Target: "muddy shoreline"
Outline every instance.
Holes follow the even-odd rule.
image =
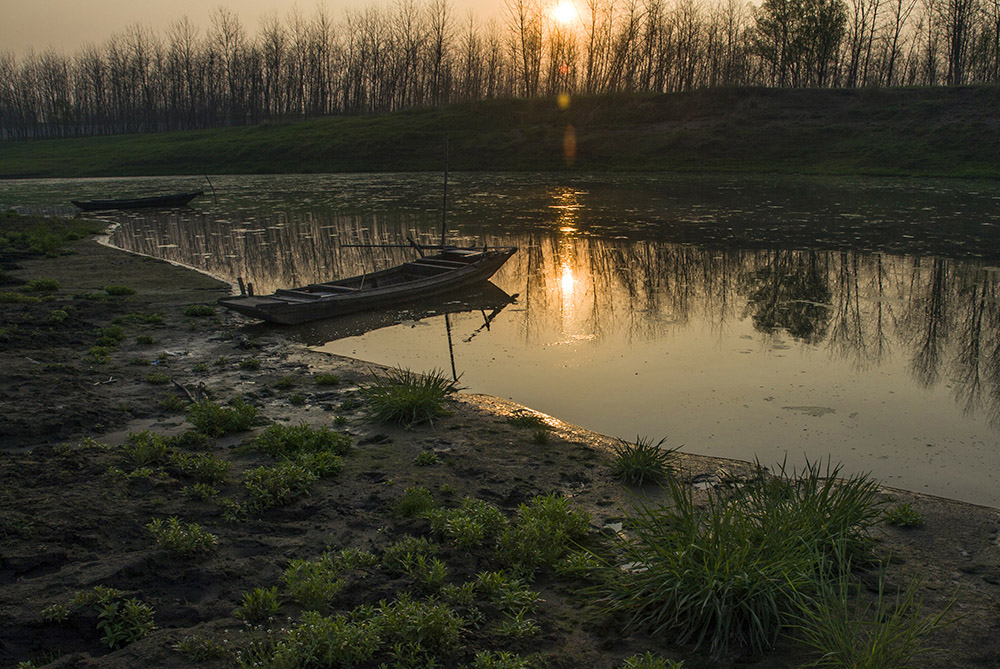
[[[590,514],[595,533],[618,520],[636,495],[656,498],[656,489],[626,489],[609,474],[611,439],[546,416],[547,444],[507,420],[527,408],[494,397],[460,394],[443,420],[410,429],[365,423],[357,398],[357,386],[370,378],[370,363],[317,353],[283,339],[280,331],[248,336],[247,319],[220,311],[208,316],[190,316],[191,304],[210,305],[230,290],[228,284],[188,269],[84,240],[59,259],[24,258],[7,274],[18,282],[46,276],[60,287],[39,303],[0,304],[8,331],[0,352],[4,373],[0,403],[0,667],[30,661],[36,666],[188,666],[195,664],[173,646],[193,634],[238,644],[241,622],[232,615],[244,591],[277,583],[289,560],[313,557],[331,545],[378,550],[394,537],[427,533],[426,520],[398,517],[393,510],[405,488],[422,485],[447,505],[472,495],[510,511],[533,496],[556,491]],[[264,421],[347,430],[355,447],[341,473],[292,504],[238,524],[223,522],[218,502],[182,495],[185,482],[170,469],[140,480],[116,480],[107,473],[121,463],[116,448],[141,429],[174,436],[190,429],[181,407],[190,395],[225,402],[240,396],[257,407]],[[900,585],[919,575],[925,608],[932,613],[952,602],[961,619],[931,640],[939,649],[919,660],[926,667],[994,667],[1000,659],[1000,510],[886,488],[895,503],[907,502],[925,518],[922,527],[900,528],[882,522],[877,529],[877,552],[892,564],[891,581]],[[624,633],[619,622],[604,620],[557,583],[541,579],[540,635],[503,644],[502,648],[537,654],[550,667],[619,667],[624,657],[648,650],[685,661],[685,666],[797,666],[807,657],[786,641],[762,657],[737,653],[720,661],[636,632]],[[52,621],[42,611],[95,584],[134,593],[156,610],[156,631],[117,651],[103,646],[92,619]],[[200,523],[218,536],[218,546],[202,560],[179,560],[154,547],[145,528],[152,518],[178,516]],[[752,465],[680,452],[675,461],[682,479],[706,489],[750,474]],[[209,451],[231,461],[228,486],[263,459],[238,449],[252,434],[235,434],[212,441]],[[390,596],[400,585],[377,576],[363,588],[349,589],[342,604],[346,610],[372,592]],[[107,285],[127,285],[136,293],[114,297],[103,292]],[[434,452],[439,464],[415,468],[414,457]],[[232,658],[201,661],[199,665],[232,666]],[[320,374],[337,376],[337,384],[318,385]],[[101,336],[119,339],[95,354]],[[472,659],[459,652],[456,667]]]

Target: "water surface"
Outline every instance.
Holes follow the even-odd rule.
[[[468,390],[504,396],[588,428],[625,438],[648,436],[696,453],[799,465],[808,459],[830,458],[851,472],[870,471],[890,485],[997,506],[1000,502],[994,473],[1000,464],[1000,312],[998,284],[1000,186],[993,183],[729,176],[451,175],[447,220],[449,240],[469,244],[516,244],[522,250],[493,278],[495,286],[440,303],[285,330],[321,350],[387,364],[457,373]],[[440,235],[442,195],[437,175],[213,177],[218,197],[205,196],[187,210],[115,214],[114,245],[186,263],[234,281],[238,275],[254,283],[258,292],[379,269],[413,257],[409,250],[343,248],[357,242],[437,241]],[[73,199],[184,190],[201,187],[198,178],[22,181],[0,183],[0,203],[45,209]]]

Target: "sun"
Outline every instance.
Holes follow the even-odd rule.
[[[550,10],[550,16],[558,23],[566,25],[576,21],[579,17],[576,7],[572,0],[559,0],[557,4],[553,5]]]

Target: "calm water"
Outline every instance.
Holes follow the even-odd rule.
[[[287,329],[288,334],[325,351],[421,370],[454,370],[468,389],[507,397],[611,436],[663,438],[689,452],[796,465],[828,456],[850,471],[871,471],[887,484],[999,507],[1000,431],[1000,183],[725,176],[632,175],[628,176],[525,175],[451,175],[448,219],[450,242],[518,245],[521,250],[485,288],[447,303]],[[213,177],[218,198],[202,197],[189,210],[116,215],[112,244],[186,263],[229,279],[242,275],[260,291],[386,267],[412,257],[409,251],[341,248],[342,243],[438,239],[441,222],[440,177],[436,175]],[[66,199],[199,189],[202,178],[0,181],[0,202],[30,210],[66,210]]]

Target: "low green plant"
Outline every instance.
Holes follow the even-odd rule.
[[[431,422],[445,413],[445,401],[448,396],[460,390],[458,383],[445,377],[443,373],[435,370],[423,375],[414,373],[407,369],[395,368],[386,371],[384,376],[373,374],[375,380],[360,387],[360,392],[365,401],[365,414],[367,419],[377,422],[410,425]]]
[[[304,667],[309,666],[332,667],[350,667],[365,666],[384,645],[381,620],[373,613],[361,621],[346,615],[326,617],[315,611],[305,611],[300,620],[274,642],[264,641],[259,650],[252,648],[249,656],[237,655],[237,661],[241,667],[271,666],[276,667]]]
[[[198,499],[204,501],[208,501],[217,495],[219,491],[217,489],[206,483],[198,482],[200,483],[195,483],[190,486],[186,486],[182,489],[182,493],[194,499]]]
[[[435,505],[432,494],[425,488],[421,486],[416,486],[405,489],[402,497],[395,507],[396,513],[404,517],[412,517],[422,515],[433,509]]]
[[[192,662],[202,663],[207,661],[224,659],[230,656],[229,650],[222,644],[212,638],[200,635],[190,635],[184,637],[171,647]]]
[[[672,660],[667,660],[648,651],[642,655],[634,655],[626,658],[619,669],[682,669],[685,663]]]
[[[348,421],[347,417],[342,415],[338,415],[333,420],[334,424],[341,427],[347,425]]]
[[[166,372],[160,371],[148,373],[145,377],[145,382],[154,385],[164,385],[170,383],[170,377]]]
[[[213,361],[213,365],[220,367],[227,366],[230,362],[229,358],[224,355],[220,355],[217,359]],[[206,369],[207,372],[207,366]]]
[[[391,573],[398,574],[406,573],[409,565],[419,556],[430,557],[435,555],[438,551],[438,545],[424,537],[404,536],[384,549],[381,560],[383,567]]]
[[[136,294],[136,290],[126,285],[108,285],[104,287],[104,291],[110,296],[128,296]]]
[[[111,348],[104,346],[93,346],[88,351],[89,354],[94,362],[100,364],[108,364],[111,360],[110,356]]]
[[[127,441],[122,447],[122,451],[126,457],[128,464],[134,468],[139,468],[154,464],[162,464],[167,460],[168,450],[168,444],[165,437],[147,430],[136,433],[130,433]]]
[[[147,366],[151,363],[148,359],[137,356],[130,358],[126,363],[131,366]]]
[[[296,393],[289,396],[288,400],[291,405],[296,406],[301,406],[305,405],[307,400],[306,396],[300,393]]]
[[[476,591],[487,598],[494,605],[504,612],[511,613],[522,611],[534,611],[540,599],[539,594],[530,588],[521,578],[503,571],[488,571],[477,574],[473,582]]]
[[[42,301],[37,297],[23,294],[11,291],[0,291],[0,304],[11,304],[15,303],[30,304],[36,304]]]
[[[0,327],[0,342],[7,342],[13,339],[19,330],[19,324],[11,324],[6,326]]]
[[[355,549],[347,549],[337,552],[324,552],[317,560],[293,560],[282,574],[282,580],[291,598],[307,610],[323,611],[329,609],[347,581],[346,574],[352,570],[373,566],[376,559],[371,553]]]
[[[289,376],[284,376],[274,383],[274,387],[279,389],[286,390],[295,387],[296,383],[296,378]]]
[[[194,523],[183,523],[176,517],[170,517],[166,519],[154,519],[146,526],[159,546],[171,551],[185,555],[209,551],[217,544],[218,538]]]
[[[48,322],[57,324],[62,323],[69,318],[69,314],[66,310],[62,309],[54,309],[49,311],[48,318]]]
[[[160,406],[165,410],[172,413],[179,413],[186,412],[189,403],[178,395],[174,394],[168,394],[160,400]]]
[[[140,346],[153,346],[156,342],[155,338],[150,335],[138,335],[135,339],[136,344]]]
[[[350,437],[323,426],[314,428],[305,423],[295,425],[284,425],[278,424],[270,425],[249,444],[252,449],[263,451],[276,458],[291,458],[301,453],[329,452],[339,456],[347,453],[351,447]]]
[[[243,595],[240,605],[233,612],[235,616],[248,623],[263,623],[272,618],[280,608],[280,603],[277,586],[269,588],[257,587]]]
[[[440,463],[440,458],[434,451],[423,451],[414,458],[413,463],[418,466],[430,466]]]
[[[155,630],[154,609],[137,599],[130,599],[110,601],[98,606],[98,629],[103,632],[102,642],[111,648],[120,648],[142,639]]]
[[[470,665],[472,669],[530,669],[533,665],[526,659],[510,651],[478,651],[475,656],[472,664]]]
[[[317,374],[314,378],[315,383],[318,385],[325,386],[336,385],[340,383],[340,378],[333,374]]]
[[[257,408],[240,399],[236,399],[231,402],[229,407],[224,407],[209,400],[205,400],[189,405],[187,418],[190,423],[209,436],[220,437],[230,433],[242,432],[250,429],[253,425],[257,415]]]
[[[515,522],[508,524],[499,538],[498,544],[500,557],[511,567],[532,573],[540,566],[553,566],[568,551],[572,544],[585,536],[589,526],[589,516],[585,511],[571,509],[568,498],[553,493],[545,496],[537,496],[519,506]]]
[[[261,361],[256,358],[245,358],[240,361],[239,366],[242,369],[251,370],[255,371],[261,369]]]
[[[901,527],[918,527],[923,525],[924,519],[922,515],[918,512],[908,503],[902,503],[885,510],[885,519],[889,524]]]
[[[215,310],[214,306],[205,304],[195,304],[187,307],[184,312],[184,315],[190,317],[203,317],[212,316],[215,314]]]
[[[98,338],[96,342],[97,346],[113,347],[118,345],[126,336],[123,327],[116,325],[112,325],[100,329]]]
[[[540,428],[533,431],[532,436],[532,442],[538,445],[547,445],[552,442],[548,429]]]
[[[503,638],[521,639],[533,637],[540,633],[541,629],[535,620],[528,618],[526,610],[521,610],[516,613],[507,615],[493,627],[493,631],[496,636]]]
[[[24,292],[52,292],[56,291],[61,287],[57,280],[50,278],[40,278],[32,280],[20,288]]]
[[[441,537],[446,538],[462,548],[472,548],[493,543],[506,526],[506,519],[501,511],[495,506],[487,502],[470,497],[465,497],[458,508],[432,510],[426,515],[430,519],[432,532]]]
[[[663,448],[665,438],[654,444],[651,439],[638,437],[632,442],[621,440],[613,447],[615,452],[615,459],[612,469],[613,475],[622,482],[629,485],[639,485],[652,481],[661,481],[673,471],[671,460],[676,448]]]
[[[162,324],[164,321],[162,314],[152,314],[148,315],[136,313],[133,312],[116,318],[112,323],[119,324]]]
[[[195,479],[198,483],[215,484],[221,483],[226,479],[230,466],[229,462],[217,456],[207,453],[190,454],[181,452],[175,452],[170,457],[170,461],[184,476]]]
[[[512,425],[519,428],[535,430],[546,430],[550,428],[542,416],[524,409],[519,409],[511,416],[507,418],[507,422]]]
[[[308,468],[294,461],[283,461],[274,466],[263,466],[244,472],[243,484],[250,497],[250,508],[259,512],[275,507],[282,506],[301,496],[308,494],[313,484],[320,477]]]
[[[56,603],[47,607],[41,611],[41,616],[43,620],[55,622],[62,622],[68,619],[71,613],[70,607],[62,603]]]

